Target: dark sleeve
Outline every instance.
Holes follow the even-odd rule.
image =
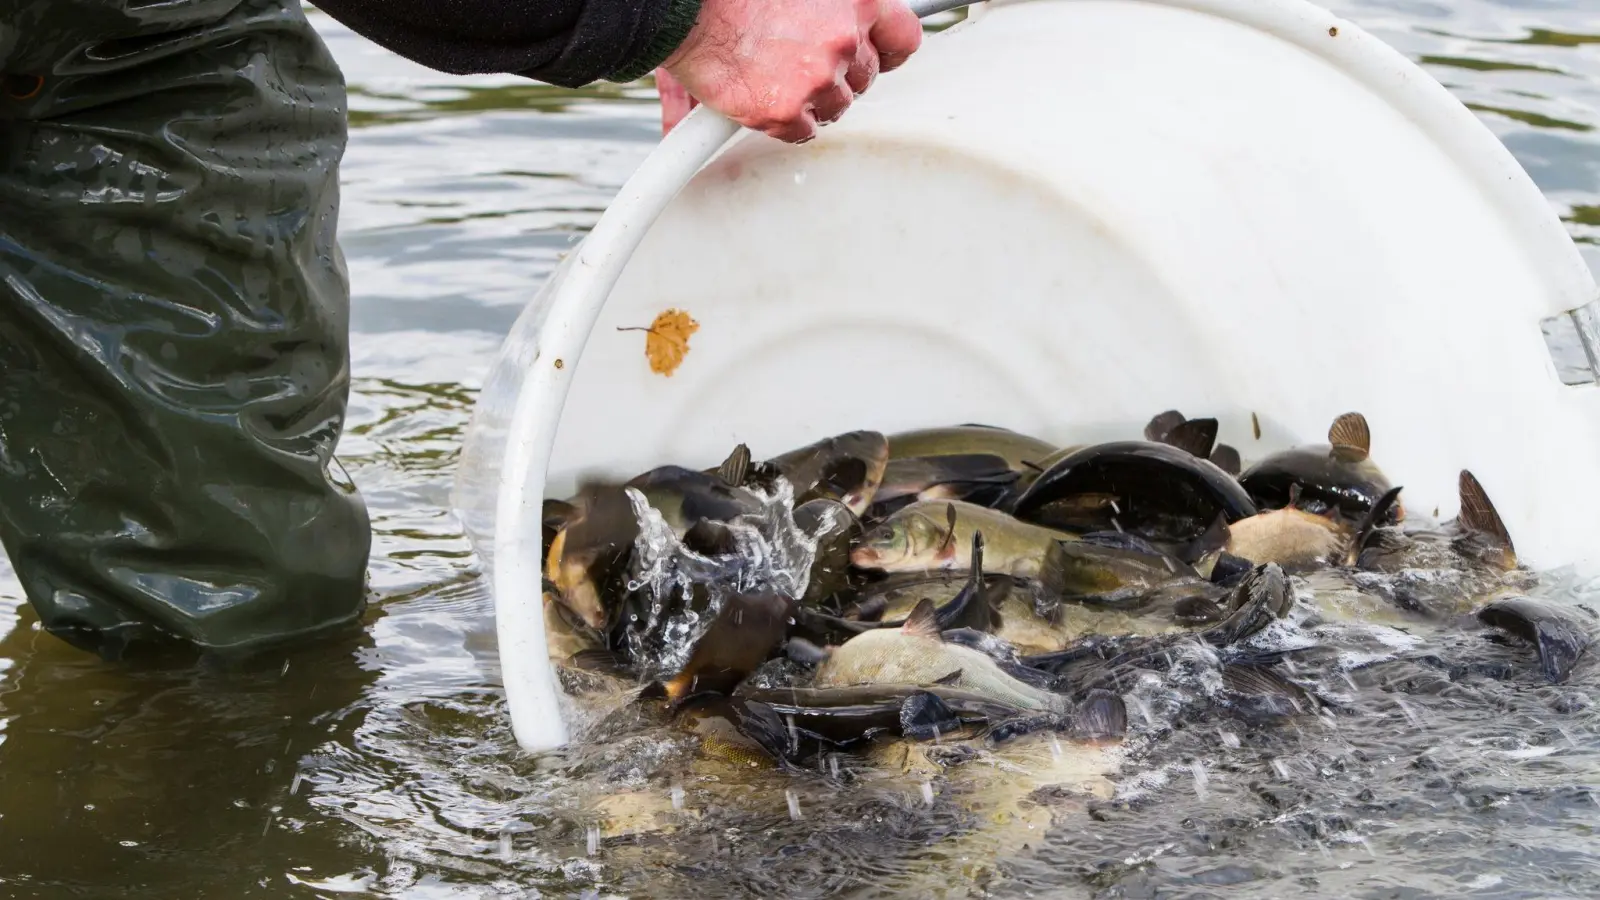
[[[451,74],[510,73],[564,87],[579,87],[600,79],[625,84],[656,69],[687,36],[699,11],[700,0],[315,0],[315,6],[366,38],[421,65]]]

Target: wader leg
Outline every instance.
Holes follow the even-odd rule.
[[[115,659],[145,640],[178,638],[209,648],[244,648],[319,635],[356,622],[365,606],[364,578],[371,537],[365,505],[331,456],[342,430],[348,392],[348,285],[335,237],[338,165],[346,140],[344,84],[336,65],[295,0],[198,0],[160,3],[0,1],[0,54],[0,160],[0,539],[45,629],[76,645]]]

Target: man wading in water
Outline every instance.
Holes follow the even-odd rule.
[[[244,650],[337,633],[360,619],[370,538],[366,507],[334,458],[348,397],[348,284],[337,243],[338,167],[347,139],[342,74],[294,0],[0,0],[0,540],[46,630],[112,660],[163,643]],[[564,87],[633,80],[663,68],[664,126],[670,127],[696,98],[740,123],[784,140],[801,142],[838,116],[878,73],[901,65],[920,45],[921,24],[900,0],[326,0],[317,6],[364,36],[420,64],[451,73],[513,73]]]

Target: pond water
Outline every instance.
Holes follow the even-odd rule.
[[[507,77],[449,77],[410,65],[312,12],[351,83],[352,126],[340,232],[353,283],[354,396],[341,456],[373,510],[372,607],[363,638],[249,665],[153,670],[109,668],[40,633],[13,579],[0,566],[0,896],[11,898],[183,897],[886,896],[1579,897],[1600,895],[1600,708],[1589,702],[1600,680],[1589,668],[1564,687],[1540,686],[1523,649],[1490,645],[1476,634],[1437,638],[1429,653],[1471,665],[1377,667],[1346,683],[1361,714],[1261,730],[1209,712],[1178,716],[1159,702],[1134,717],[1139,734],[1113,799],[1030,790],[1042,783],[1088,780],[1112,761],[1108,749],[1034,740],[934,783],[890,765],[791,776],[695,756],[679,734],[594,712],[598,739],[540,762],[518,756],[504,711],[486,583],[447,502],[453,467],[480,377],[515,315],[659,137],[658,107],[650,84],[566,91]],[[1600,272],[1600,19],[1593,2],[1384,1],[1333,6],[1417,60],[1481,115],[1524,164]],[[1035,781],[1005,774],[1017,762]]]

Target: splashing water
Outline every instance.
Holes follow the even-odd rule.
[[[759,510],[725,523],[734,541],[734,553],[707,557],[687,547],[664,518],[636,488],[625,490],[641,530],[635,542],[628,591],[646,600],[646,619],[628,632],[629,649],[643,677],[658,677],[678,671],[688,662],[693,647],[710,626],[730,596],[767,592],[796,599],[805,594],[820,537],[835,526],[831,512],[820,521],[814,534],[805,532],[793,518],[793,487],[784,478],[777,479],[771,494],[747,487],[760,502]]]

